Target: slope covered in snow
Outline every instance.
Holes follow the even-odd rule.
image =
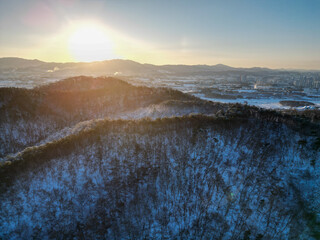
[[[317,137],[293,130],[284,124],[250,118],[236,117],[232,119],[198,116],[133,121],[129,120],[103,120],[77,133],[41,146],[26,149],[15,158],[1,166],[0,237],[4,239],[37,238],[94,238],[117,239],[171,238],[186,239],[244,239],[316,239],[319,235],[319,211],[320,207],[319,184],[319,152],[316,148]]]

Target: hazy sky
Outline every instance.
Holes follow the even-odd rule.
[[[160,64],[206,64],[213,65],[219,63],[240,67],[262,66],[276,68],[320,69],[320,0],[314,0],[199,0],[115,0],[111,1],[105,0],[42,0],[0,0],[0,57],[14,56],[32,59],[36,58],[45,61],[86,61],[116,58],[130,59],[141,62]]]

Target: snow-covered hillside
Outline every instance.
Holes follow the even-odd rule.
[[[2,167],[2,191],[0,205],[0,237],[4,239],[38,238],[45,239],[85,238],[122,239],[161,239],[166,238],[193,239],[316,239],[319,235],[320,198],[319,193],[319,152],[312,148],[315,137],[308,137],[289,128],[285,125],[263,121],[238,119],[224,120],[201,116],[191,116],[179,118],[166,118],[162,120],[118,121],[105,120],[73,135],[45,145],[26,150],[10,163]]]

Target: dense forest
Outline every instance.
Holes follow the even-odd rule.
[[[320,239],[320,180],[319,161],[320,138],[319,113],[315,111],[296,114],[292,111],[280,112],[237,104],[223,104],[204,101],[178,91],[160,88],[136,87],[118,79],[79,77],[64,80],[56,83],[30,90],[10,88],[0,89],[1,142],[0,181],[0,239],[257,239]]]
[[[28,146],[32,146],[44,140],[49,136],[67,127],[72,127],[78,123],[88,120],[107,117],[112,118],[118,118],[120,114],[125,115],[139,109],[165,101],[173,100],[186,101],[195,101],[195,98],[177,91],[169,89],[140,87],[133,86],[121,80],[112,78],[94,78],[81,76],[71,78],[34,89],[6,88],[0,88],[0,129],[2,129],[0,137],[0,158],[19,151]],[[213,112],[217,111],[217,107],[210,107]]]

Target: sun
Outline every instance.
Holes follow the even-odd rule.
[[[72,57],[77,61],[89,62],[90,61],[98,61],[116,58],[113,48],[113,44],[108,35],[106,30],[102,27],[98,25],[94,24],[84,24],[77,27],[70,36],[69,41],[69,49]]]

